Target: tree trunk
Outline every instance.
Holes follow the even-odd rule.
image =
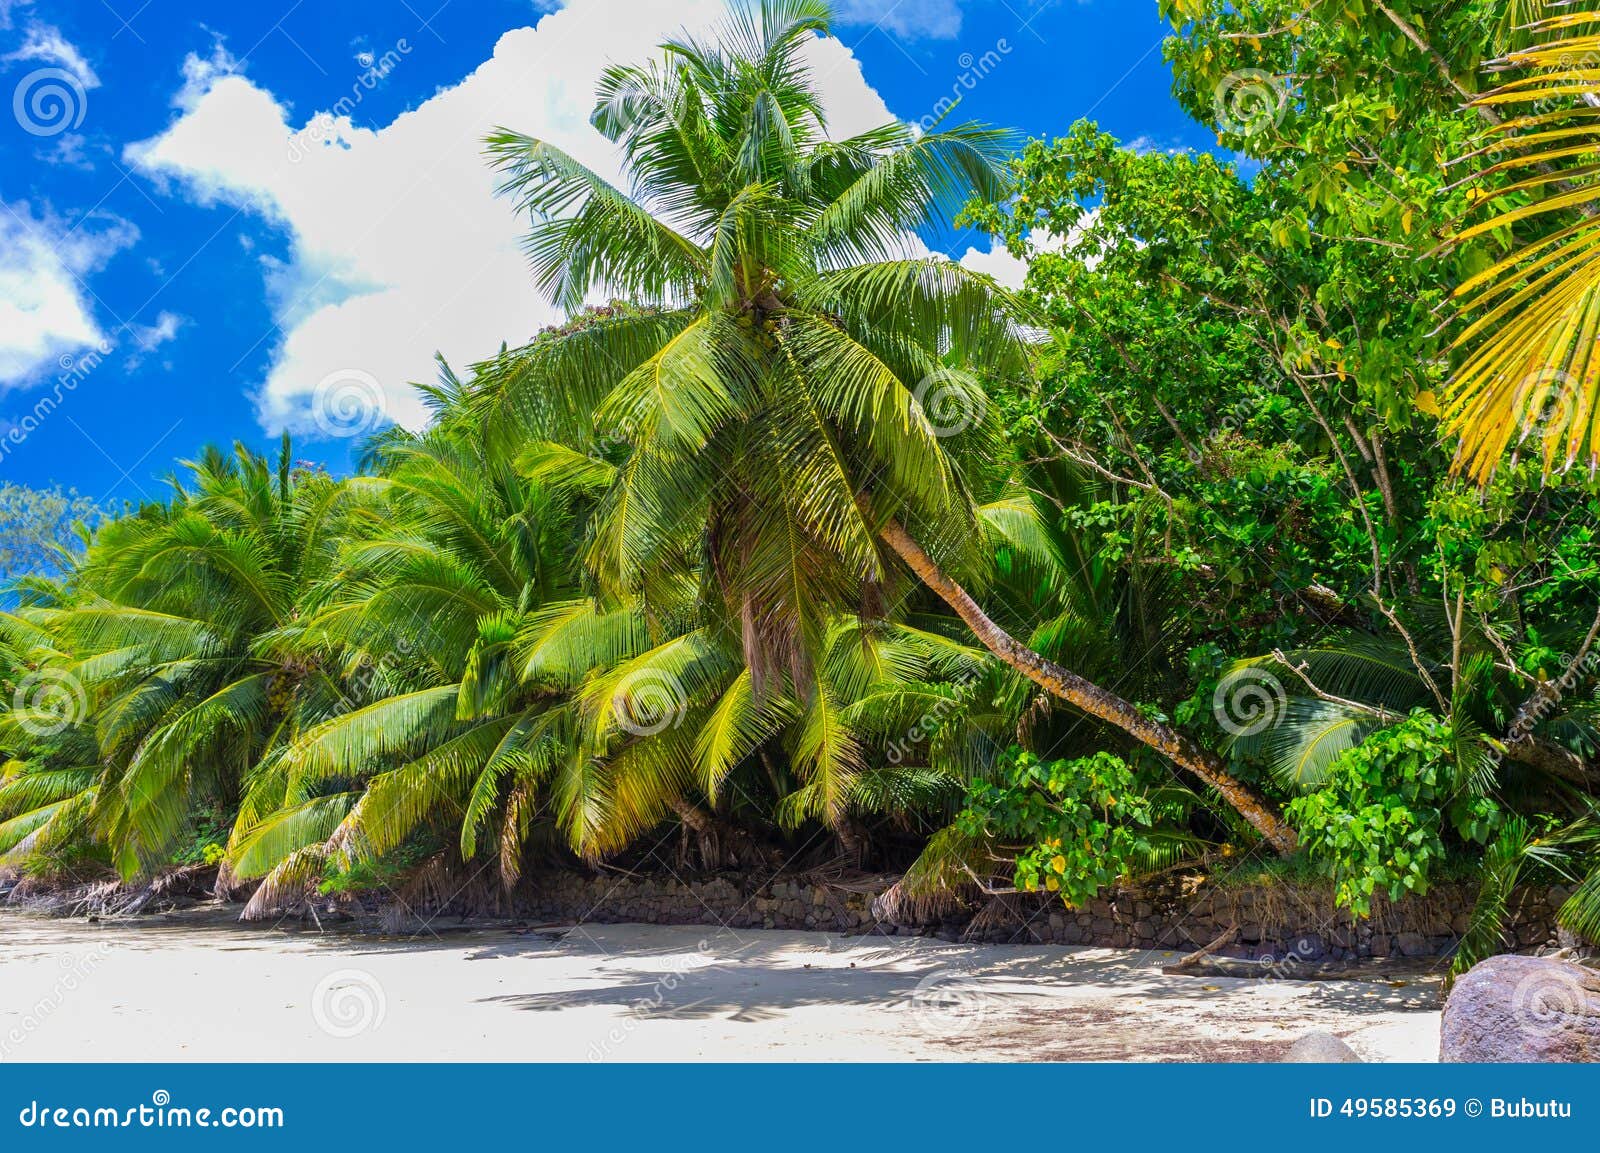
[[[1222,761],[1176,729],[1146,717],[1133,704],[1045,658],[1015,640],[987,616],[967,592],[947,576],[896,521],[891,520],[880,529],[880,535],[924,583],[950,605],[991,653],[1054,695],[1124,731],[1213,787],[1283,856],[1295,851],[1297,835],[1259,795],[1229,774]]]
[[[832,829],[838,841],[842,852],[852,867],[859,870],[865,868],[870,841],[866,828],[857,820],[848,814],[843,814],[832,824]]]
[[[750,869],[771,869],[775,863],[747,833],[680,797],[671,802],[671,808],[678,817],[686,832],[694,837],[703,868],[713,871],[728,866]]]

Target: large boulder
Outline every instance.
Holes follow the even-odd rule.
[[[1485,960],[1460,978],[1452,989],[1442,1014],[1440,1060],[1444,1062],[1600,1062],[1600,972],[1568,962],[1527,956],[1503,955]]]
[[[1349,1045],[1335,1035],[1325,1032],[1312,1032],[1301,1037],[1292,1045],[1283,1058],[1284,1063],[1359,1063],[1362,1059]]]

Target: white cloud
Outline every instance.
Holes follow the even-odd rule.
[[[86,171],[93,171],[94,165],[85,151],[86,138],[82,135],[71,131],[55,137],[48,150],[36,150],[35,155],[46,164],[75,168]]]
[[[973,271],[988,274],[1005,287],[1019,289],[1023,286],[1030,258],[1041,253],[1055,253],[1074,245],[1085,230],[1092,226],[1098,215],[1098,208],[1088,212],[1070,232],[1066,238],[1047,232],[1031,232],[1026,239],[1027,258],[1013,256],[1001,240],[993,239],[988,251],[971,246],[959,260],[960,265]],[[1092,268],[1098,263],[1098,258],[1091,258],[1087,265]]]
[[[990,275],[1003,286],[1015,289],[1021,288],[1027,271],[1027,262],[1012,255],[1000,241],[994,240],[987,251],[972,246],[959,258],[959,263],[969,270]]]
[[[139,367],[150,353],[174,339],[186,319],[169,310],[163,310],[158,313],[155,324],[149,325],[130,323],[127,330],[135,347],[125,362],[125,367],[129,372]]]
[[[0,328],[0,390],[32,382],[54,370],[60,358],[106,340],[94,317],[83,279],[137,238],[137,230],[130,223],[108,216],[68,229],[48,211],[37,215],[26,201],[0,204]]]
[[[499,124],[550,140],[605,173],[615,173],[615,149],[587,124],[595,82],[605,65],[647,59],[659,41],[683,27],[707,26],[725,15],[723,0],[693,0],[667,7],[620,0],[582,0],[501,37],[491,58],[460,82],[376,131],[356,126],[349,115],[292,114],[269,92],[232,70],[215,69],[164,134],[127,149],[128,160],[147,173],[175,180],[200,201],[245,205],[289,230],[292,256],[287,266],[262,260],[279,329],[261,336],[273,359],[259,393],[259,414],[266,428],[312,429],[311,402],[318,383],[339,372],[359,371],[378,379],[390,417],[418,428],[427,416],[407,382],[432,380],[435,349],[457,366],[491,356],[502,342],[519,343],[558,317],[533,289],[518,242],[528,223],[493,193],[495,179],[483,161],[481,139]],[[810,47],[836,134],[850,134],[891,119],[881,99],[864,81],[857,61],[840,42],[816,40]],[[408,54],[428,50],[419,42],[400,54],[391,76],[401,84]],[[254,361],[250,348],[239,348],[240,361]]]
[[[895,35],[910,38],[950,39],[959,35],[962,23],[960,0],[835,0],[835,17],[840,24],[869,25]]]
[[[4,62],[35,61],[58,64],[73,74],[84,89],[100,86],[100,80],[80,51],[53,26],[30,21],[25,30],[23,45],[1,58]]]
[[[221,36],[215,36],[213,47],[209,55],[203,57],[193,52],[186,54],[181,66],[184,83],[172,99],[172,106],[185,111],[191,110],[220,77],[241,73],[243,65],[226,49]]]

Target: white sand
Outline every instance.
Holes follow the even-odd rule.
[[[1369,1060],[1433,1061],[1437,1046],[1437,986],[1431,983],[1305,982],[1164,976],[1159,969],[1178,955],[1082,948],[951,945],[931,940],[626,925],[586,925],[563,935],[483,931],[395,940],[160,923],[84,924],[0,913],[0,1061],[305,1060],[669,1060],[1275,1060],[1290,1041],[1313,1029],[1335,1032]]]

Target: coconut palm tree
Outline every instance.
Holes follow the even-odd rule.
[[[303,622],[292,640],[308,658],[337,671],[351,704],[264,759],[250,775],[227,860],[234,877],[265,878],[245,914],[256,917],[300,900],[308,883],[330,867],[383,860],[425,827],[447,835],[462,862],[487,857],[507,887],[517,882],[529,837],[546,829],[580,857],[595,858],[624,849],[643,833],[674,815],[695,836],[706,864],[739,863],[751,845],[710,813],[735,791],[766,818],[791,827],[818,817],[849,837],[856,817],[870,813],[905,814],[926,801],[955,799],[961,777],[925,763],[888,764],[868,755],[915,694],[936,701],[985,665],[982,653],[904,623],[839,617],[829,625],[815,693],[803,700],[776,691],[758,699],[737,639],[687,598],[675,612],[646,614],[635,599],[606,603],[572,583],[576,543],[613,465],[549,443],[509,458],[494,452],[447,374],[431,429],[423,435],[388,432],[369,454],[378,472],[352,481],[368,502],[324,579],[302,596]]]
[[[982,380],[1026,376],[1030,360],[1025,307],[991,280],[944,259],[917,255],[919,232],[940,226],[966,198],[1004,196],[1007,135],[971,122],[920,133],[898,123],[834,141],[804,58],[807,41],[828,29],[829,9],[820,0],[767,0],[741,4],[715,43],[680,36],[650,65],[610,68],[601,79],[592,123],[620,148],[626,191],[547,142],[500,129],[487,142],[505,193],[534,218],[526,244],[536,281],[558,303],[572,308],[601,290],[650,306],[503,354],[476,368],[475,390],[485,425],[504,436],[565,445],[600,439],[616,449],[585,558],[601,597],[633,600],[646,615],[671,613],[701,594],[738,636],[757,700],[775,689],[811,701],[829,622],[843,608],[872,616],[914,594],[908,572],[943,600],[989,651],[1040,687],[1153,747],[1212,786],[1281,852],[1293,848],[1293,832],[1213,754],[1125,700],[1018,642],[979,607],[995,530],[1019,521],[1014,472]]]
[[[172,480],[173,497],[102,526],[89,552],[61,584],[54,604],[34,602],[5,621],[7,640],[22,648],[46,709],[13,708],[4,721],[7,733],[30,732],[50,771],[12,772],[8,801],[41,801],[22,818],[40,823],[10,849],[17,856],[80,834],[104,845],[124,878],[149,874],[167,862],[196,809],[209,804],[230,811],[255,763],[289,741],[300,727],[336,709],[341,689],[327,671],[284,642],[294,628],[299,594],[330,559],[334,526],[355,494],[326,475],[295,468],[287,436],[275,463],[241,446],[230,455],[211,447]]]

